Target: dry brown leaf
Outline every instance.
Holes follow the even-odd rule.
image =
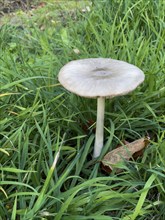
[[[113,170],[113,166],[123,161],[124,160],[129,160],[133,157],[136,158],[141,155],[142,155],[142,150],[148,145],[149,141],[149,137],[144,137],[146,138],[142,138],[130,143],[126,142],[125,140],[124,145],[120,146],[106,154],[101,162],[102,162],[102,169],[107,172],[109,173],[110,172]]]

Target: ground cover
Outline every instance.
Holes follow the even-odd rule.
[[[1,18],[0,23],[0,163],[0,219],[57,219],[87,219],[94,220],[114,219],[130,220],[165,219],[165,161],[164,157],[165,149],[165,78],[164,65],[165,61],[164,46],[165,33],[164,28],[164,19],[165,5],[163,0],[150,2],[141,0],[135,1],[52,1],[38,2],[38,6],[27,11],[17,10]],[[92,159],[96,113],[96,100],[82,98],[68,92],[60,86],[57,77],[59,70],[65,63],[74,59],[89,58],[92,57],[109,57],[126,61],[136,65],[144,71],[146,77],[144,83],[131,94],[106,101],[104,151],[98,161]],[[123,171],[107,173],[102,170],[99,162],[104,154],[113,149],[124,140],[133,141],[147,135],[150,136],[150,142],[142,156],[135,160],[127,161],[123,164],[117,166]]]

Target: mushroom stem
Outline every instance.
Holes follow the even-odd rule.
[[[103,97],[99,97],[97,100],[97,114],[96,131],[95,139],[94,152],[93,157],[95,158],[99,156],[101,152],[103,146],[104,130],[104,116],[105,102],[105,98]]]

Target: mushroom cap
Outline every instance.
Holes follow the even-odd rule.
[[[96,98],[97,97],[110,97],[110,98],[126,94],[134,90],[139,84],[143,82],[145,77],[143,72],[137,67],[133,65],[126,62],[112,59],[108,58],[91,58],[85,59],[75,60],[68,63],[62,67],[59,73],[58,78],[59,82],[69,91],[74,93],[80,96]]]

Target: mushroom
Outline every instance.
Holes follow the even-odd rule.
[[[133,65],[126,62],[112,59],[108,58],[91,58],[87,59],[73,60],[62,67],[59,73],[58,78],[59,82],[69,91],[83,97],[93,98],[97,98],[97,113],[96,132],[95,137],[94,152],[93,157],[96,158],[99,156],[103,147],[104,131],[104,116],[105,102],[105,98],[112,98],[116,96],[124,95],[132,91],[140,84],[144,81],[144,73],[137,67]]]

